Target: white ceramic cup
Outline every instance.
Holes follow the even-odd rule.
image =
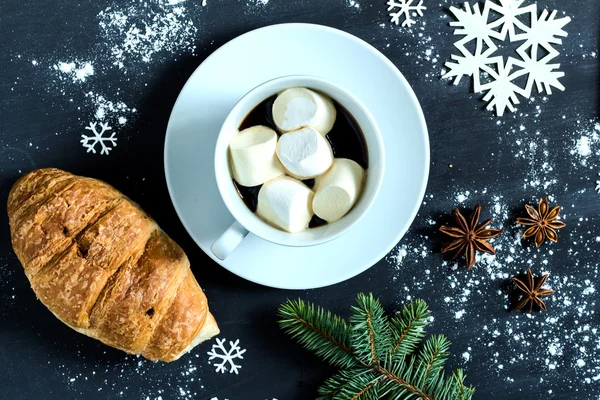
[[[223,260],[233,251],[250,232],[265,240],[284,246],[312,246],[330,241],[342,235],[355,226],[370,208],[378,194],[383,180],[385,163],[384,146],[378,126],[371,114],[358,98],[337,85],[317,77],[296,75],[277,78],[266,82],[253,89],[241,98],[231,111],[223,124],[217,140],[214,163],[216,180],[222,199],[235,220],[231,226],[211,245],[211,250],[216,257]],[[278,229],[265,222],[249,209],[242,200],[233,184],[231,166],[229,160],[229,143],[246,116],[260,103],[272,96],[292,87],[305,87],[325,94],[343,106],[355,119],[362,131],[367,145],[368,167],[366,171],[364,188],[357,202],[347,215],[335,222],[316,228],[309,229],[296,233],[289,233]]]

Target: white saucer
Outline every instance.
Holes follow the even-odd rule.
[[[416,96],[403,76],[387,58],[367,43],[347,33],[327,27],[307,24],[281,24],[254,30],[231,41],[217,50],[198,67],[181,92],[170,117],[165,144],[165,170],[168,187],[174,206],[185,228],[198,245],[216,262],[241,277],[266,286],[288,289],[307,289],[331,285],[351,278],[371,267],[393,249],[408,229],[419,209],[425,192],[429,169],[429,141],[424,117]],[[285,75],[311,75],[324,78],[345,88],[362,100],[379,124],[386,152],[385,176],[381,191],[372,208],[352,230],[336,240],[318,246],[299,248],[284,247],[263,240],[251,234],[223,261],[217,259],[209,249],[212,244],[234,221],[220,197],[216,184],[213,166],[215,144],[221,125],[236,102],[251,89],[268,80]]]

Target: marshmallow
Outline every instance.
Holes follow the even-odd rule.
[[[273,225],[291,233],[299,232],[307,228],[313,216],[312,203],[314,194],[312,190],[296,179],[284,176],[268,182],[262,186],[259,192],[258,199],[257,214],[265,220]]]
[[[313,178],[326,172],[331,166],[333,162],[333,152],[330,143],[316,130],[312,128],[303,128],[303,129],[283,134],[279,139],[276,150],[277,156],[289,175],[293,176],[301,180]]]
[[[306,88],[291,88],[280,93],[274,102],[272,110],[274,122],[282,132],[288,132],[307,127],[311,127],[317,130],[324,136],[330,132],[334,124],[336,117],[336,109],[331,99]]]
[[[278,136],[275,131],[265,126],[255,126],[238,132],[230,142],[229,146],[233,170],[233,178],[241,185],[250,187],[260,185],[284,174],[284,169],[275,154]]]
[[[318,178],[315,187],[315,195],[312,203],[315,214],[322,219],[328,222],[334,222],[338,220],[348,213],[354,205],[360,194],[364,177],[364,171],[361,166],[352,160],[340,158],[335,160],[330,170],[324,175]]]

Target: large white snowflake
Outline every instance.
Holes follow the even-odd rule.
[[[209,360],[218,359],[222,362],[213,362],[212,365],[216,367],[216,372],[226,373],[227,369],[227,364],[229,364],[229,372],[232,373],[238,374],[238,370],[242,367],[234,363],[234,359],[243,359],[243,354],[247,351],[241,349],[239,345],[239,339],[234,342],[229,341],[230,348],[228,351],[224,345],[226,339],[217,339],[216,340],[217,344],[213,344],[211,351],[206,353],[210,356]]]
[[[423,12],[427,8],[421,4],[423,4],[423,0],[420,0],[417,5],[412,4],[417,0],[389,0],[387,4],[388,4],[388,11],[398,8],[399,10],[396,12],[390,13],[389,16],[391,16],[391,22],[397,25],[400,23],[400,18],[404,17],[401,27],[405,27],[405,26],[409,27],[415,24],[417,22],[412,18],[411,13],[416,13],[420,16],[423,16]]]
[[[112,136],[105,136],[105,133],[113,129],[106,123],[100,122],[100,131],[97,130],[97,123],[92,123],[84,129],[92,131],[92,136],[81,135],[82,139],[81,142],[84,148],[87,148],[87,153],[91,152],[96,154],[96,146],[100,144],[100,155],[108,155],[110,150],[117,146],[116,132],[112,132]]]
[[[538,14],[537,3],[522,7],[525,0],[486,0],[482,11],[478,2],[473,7],[466,1],[464,10],[454,7],[449,8],[456,20],[449,24],[456,28],[453,34],[464,36],[454,44],[461,54],[451,56],[452,61],[445,64],[448,70],[443,74],[443,78],[454,78],[454,85],[458,84],[463,76],[473,76],[474,91],[486,93],[483,99],[488,103],[487,110],[496,109],[497,116],[502,116],[507,108],[512,112],[519,103],[519,96],[530,98],[534,84],[539,93],[552,94],[552,87],[561,90],[565,89],[559,80],[565,74],[558,70],[561,64],[550,64],[559,54],[555,47],[562,44],[562,37],[567,37],[567,33],[563,28],[571,21],[570,17],[556,18],[557,11],[549,12],[545,10]],[[501,56],[495,55],[498,48],[497,42],[507,39],[511,42],[523,42],[516,51],[520,59],[509,56],[506,60]],[[525,87],[519,85],[516,80],[527,75]],[[466,45],[474,41],[474,52],[469,51]],[[481,83],[484,76],[485,83]]]

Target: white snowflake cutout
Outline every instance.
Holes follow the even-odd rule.
[[[596,186],[595,190],[600,194],[600,180],[596,181]],[[600,173],[598,175],[600,178]]]
[[[508,34],[511,41],[516,40],[517,31],[514,29],[517,28],[524,32],[528,30],[527,25],[522,22],[518,17],[533,12],[537,12],[534,5],[530,5],[526,7],[521,7],[525,0],[500,0],[500,4],[489,1],[489,10],[497,13],[501,15],[498,19],[488,24],[489,29],[494,29],[501,26],[502,27],[497,37],[500,40],[505,40]]]
[[[218,359],[222,362],[213,362],[212,365],[216,367],[216,372],[226,373],[228,364],[230,368],[228,372],[237,374],[241,366],[234,363],[234,359],[243,359],[243,354],[247,351],[244,349],[242,350],[239,345],[239,339],[234,342],[229,341],[230,348],[228,351],[224,345],[226,339],[217,339],[216,340],[217,344],[213,344],[211,351],[206,353],[210,356],[209,360]]]
[[[523,70],[512,72],[513,66],[516,60],[510,56],[506,65],[504,65],[504,59],[498,56],[495,60],[496,69],[486,67],[484,70],[489,74],[490,82],[479,86],[479,90],[475,91],[487,92],[483,99],[489,103],[487,107],[488,110],[499,109],[503,109],[507,108],[512,111],[515,111],[514,105],[519,104],[518,94],[524,95],[524,91],[511,81],[522,75]]]
[[[559,56],[559,51],[554,47],[562,44],[562,37],[567,37],[567,33],[563,28],[571,21],[570,17],[556,18],[557,11],[549,12],[544,10],[538,15],[537,3],[523,7],[524,0],[486,0],[482,10],[478,2],[472,7],[467,1],[463,10],[452,6],[450,10],[457,20],[450,23],[455,29],[453,34],[464,36],[454,44],[462,55],[451,55],[451,61],[444,65],[449,69],[443,74],[442,78],[454,78],[454,85],[458,84],[463,76],[473,76],[475,92],[487,92],[483,99],[489,103],[487,109],[495,109],[498,116],[502,116],[506,109],[513,111],[519,102],[519,96],[530,98],[534,85],[540,93],[552,94],[552,88],[566,90],[558,79],[564,77],[564,73],[558,70],[561,64],[550,64],[552,60]],[[506,41],[507,37],[510,42],[522,42],[517,51],[520,59],[510,57],[506,59],[496,55],[498,47],[494,41]],[[516,79],[527,75],[527,82],[524,88],[517,84]],[[475,52],[468,51],[466,44],[475,40]],[[486,74],[488,80],[486,84],[481,84],[481,74]],[[491,22],[490,12],[501,16]],[[548,54],[541,57],[537,54],[541,48]],[[523,20],[530,22],[528,26]]]
[[[400,23],[400,18],[404,17],[401,27],[410,27],[417,22],[413,19],[412,20],[411,12],[415,13],[422,17],[423,16],[423,12],[427,8],[421,4],[423,4],[423,0],[420,0],[416,6],[412,4],[417,0],[389,0],[387,4],[388,6],[388,12],[396,8],[400,9],[396,12],[390,13],[389,16],[391,16],[391,22],[397,25]]]
[[[81,142],[83,147],[87,149],[87,153],[91,152],[96,154],[96,145],[100,144],[100,155],[108,155],[110,150],[117,146],[116,132],[112,132],[110,137],[105,136],[105,133],[113,129],[106,123],[100,122],[100,131],[97,130],[97,123],[92,123],[84,129],[92,131],[92,136],[81,135],[82,139]]]

